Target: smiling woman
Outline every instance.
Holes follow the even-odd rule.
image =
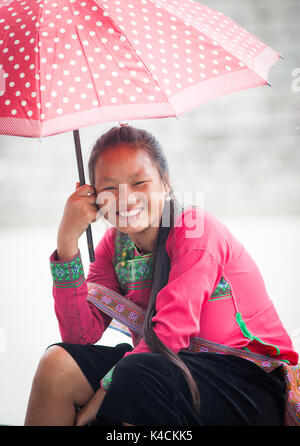
[[[92,152],[89,167],[92,176],[90,181],[95,187],[97,195],[97,202],[101,213],[111,224],[129,235],[136,245],[138,249],[144,252],[153,252],[164,201],[170,190],[168,176],[168,172],[164,172],[164,177],[160,173],[148,152],[140,147],[136,143],[125,143],[121,141],[113,146],[107,146],[100,152],[100,140],[96,151]],[[94,157],[97,152],[98,158]],[[107,204],[103,205],[106,199]]]
[[[56,314],[63,342],[52,345],[46,351],[37,369],[29,400],[25,424],[167,425],[281,425],[284,421],[286,386],[280,363],[297,364],[298,356],[268,294],[258,267],[244,247],[215,216],[195,206],[184,209],[176,200],[170,182],[169,167],[161,146],[154,136],[145,130],[122,126],[112,128],[96,141],[89,160],[90,185],[79,186],[68,199],[58,233],[58,246],[50,258]],[[77,241],[90,223],[96,221],[98,212],[113,226],[107,230],[95,249],[95,261],[90,264],[86,280]],[[110,347],[96,344],[112,320],[112,309],[126,316],[129,322],[140,323],[141,331],[130,330],[134,347],[126,343]],[[191,351],[193,337],[203,338],[211,344],[227,346],[227,355],[206,350]],[[102,287],[102,307],[95,291],[89,293],[87,283]],[[267,371],[264,366],[275,359],[278,365]],[[144,311],[143,323],[138,319],[137,307]],[[264,359],[253,363],[251,354]],[[239,352],[239,356],[230,355],[232,348]],[[116,302],[116,296],[127,301]],[[78,405],[81,409],[77,415],[75,409]]]

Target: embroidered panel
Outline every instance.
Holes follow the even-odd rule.
[[[227,283],[223,277],[222,276],[219,283],[217,286],[211,296],[208,300],[208,302],[214,301],[226,298],[230,298],[232,296],[231,293],[230,285]]]
[[[53,285],[60,288],[79,287],[85,280],[81,257],[80,255],[69,261],[66,262],[62,261],[50,261],[50,267],[53,280]]]

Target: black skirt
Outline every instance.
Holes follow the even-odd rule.
[[[179,356],[188,368],[197,384],[200,396],[200,414],[195,410],[189,387],[181,370],[168,359],[159,353],[137,353],[122,359],[126,351],[130,351],[134,348],[128,343],[122,343],[113,347],[100,345],[84,345],[64,343],[56,343],[71,354],[95,391],[99,388],[102,377],[115,365],[110,386],[103,400],[97,415],[98,425],[120,425],[124,422],[139,426],[280,426],[283,422],[285,406],[285,384],[280,368],[268,373],[250,361],[233,355],[198,352],[179,352]]]

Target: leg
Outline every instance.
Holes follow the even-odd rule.
[[[26,414],[24,425],[36,425],[40,426],[45,425],[74,425],[76,412],[75,405],[83,405],[93,396],[94,391],[86,378],[74,359],[64,348],[55,345],[48,348],[40,361],[34,377]]]
[[[177,384],[177,380],[169,361],[161,355],[157,353],[138,353],[121,359],[116,365],[111,383],[107,391],[107,395],[102,404],[97,414],[97,418],[104,422],[106,418],[112,420],[120,421],[124,426],[130,425],[134,426],[171,425],[179,425],[179,417],[176,405],[176,399],[178,391]]]

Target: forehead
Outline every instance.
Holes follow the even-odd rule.
[[[156,169],[146,151],[138,148],[133,148],[126,145],[120,145],[107,149],[98,159],[95,166],[95,182],[97,186],[105,181],[117,181],[132,178],[139,175],[148,174],[153,175]]]

